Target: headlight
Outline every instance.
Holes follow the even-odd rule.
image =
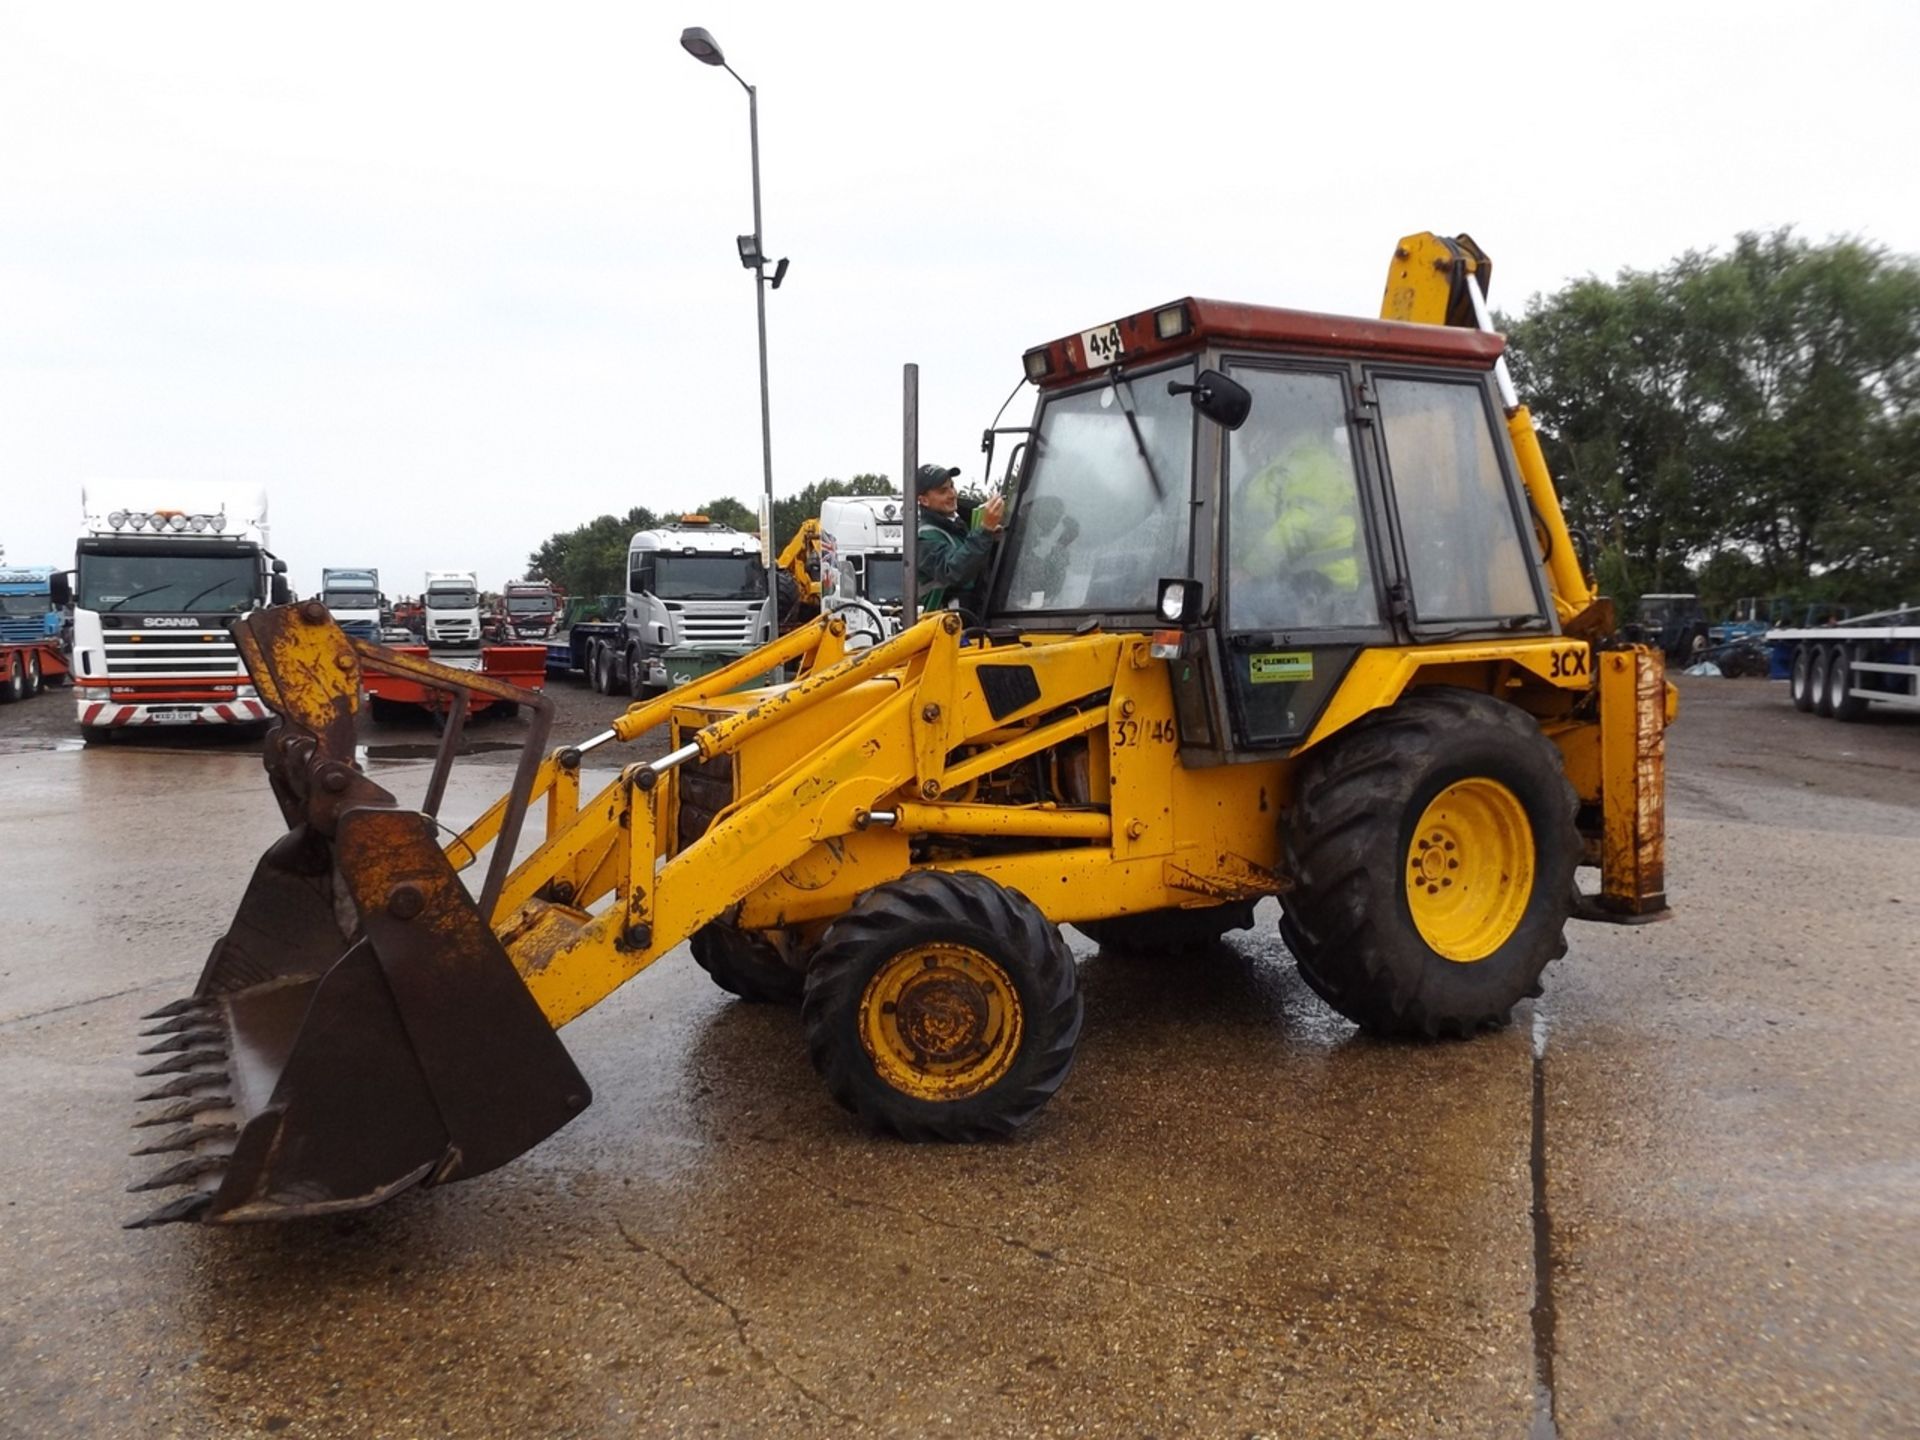
[[[199,533],[206,531],[209,523],[207,517],[203,515],[197,515],[190,518],[189,524],[192,531]]]
[[[185,514],[175,513],[167,517],[168,528],[176,532],[182,532],[187,530],[189,525],[189,519]]]
[[[215,533],[224,531],[226,524],[226,518],[222,512],[211,517],[211,526]]]
[[[111,513],[108,519],[108,523],[112,529],[119,530],[127,526],[130,518],[128,512],[122,510]]]

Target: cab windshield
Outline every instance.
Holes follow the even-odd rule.
[[[35,594],[0,594],[0,614],[17,617],[42,615],[53,607],[48,593]]]
[[[331,611],[357,611],[377,609],[379,604],[377,593],[372,591],[331,589],[324,592],[323,601]]]
[[[506,601],[506,606],[509,612],[514,614],[535,615],[547,614],[554,608],[550,596],[541,596],[509,596]]]
[[[425,605],[431,609],[448,609],[455,610],[476,608],[478,603],[477,593],[469,589],[430,589],[425,596]]]
[[[173,613],[241,613],[251,609],[261,598],[260,560],[256,551],[210,554],[153,552],[113,554],[82,551],[79,556],[75,603],[81,608],[98,612]]]
[[[727,600],[764,598],[767,593],[766,571],[756,555],[676,555],[662,552],[655,557],[653,594],[661,600]]]
[[[1194,368],[1190,362],[1045,400],[1031,445],[1027,471],[1000,571],[994,610],[999,613],[1074,612],[1138,613],[1154,610],[1158,579],[1187,574],[1195,414],[1186,396],[1168,394],[1169,381],[1192,383]]]

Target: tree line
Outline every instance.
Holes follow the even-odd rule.
[[[1849,603],[1857,610],[1920,601],[1920,261],[1850,237],[1817,244],[1784,230],[1741,234],[1728,251],[1690,251],[1657,271],[1622,270],[1613,282],[1589,277],[1530,300],[1521,316],[1497,315],[1520,394],[1532,409],[1570,523],[1586,538],[1602,589],[1629,608],[1646,592],[1695,592],[1714,609],[1748,596]],[[551,537],[529,559],[529,574],[553,579],[574,595],[621,591],[628,538],[675,515],[635,507]],[[775,504],[775,554],[828,495],[892,493],[886,476],[822,480]],[[723,496],[698,511],[750,531],[756,527],[752,508]]]
[[[1920,262],[1851,238],[1815,244],[1784,230],[1741,234],[1728,252],[1689,252],[1658,271],[1622,271],[1612,283],[1589,277],[1530,301],[1522,318],[1498,316],[1521,397],[1533,410],[1570,522],[1589,538],[1603,590],[1629,605],[1644,593],[1694,592],[1713,610],[1742,597],[1844,602],[1859,610],[1920,601]]]

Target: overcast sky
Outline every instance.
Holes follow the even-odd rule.
[[[1909,4],[1556,6],[883,4],[232,5],[0,0],[0,539],[10,563],[69,563],[85,480],[145,476],[267,488],[276,548],[304,594],[325,564],[377,564],[390,594],[417,591],[424,568],[471,568],[496,589],[544,538],[603,513],[759,495],[762,470],[753,286],[733,239],[752,229],[747,96],[726,71],[699,65],[677,45],[682,26],[706,26],[759,97],[766,246],[793,266],[768,306],[775,490],[784,495],[820,478],[900,472],[902,363],[922,367],[921,456],[980,471],[979,436],[1018,379],[1025,348],[1186,294],[1374,314],[1394,239],[1412,230],[1470,231],[1494,257],[1496,306],[1780,225],[1920,252],[1914,92],[1920,9]]]

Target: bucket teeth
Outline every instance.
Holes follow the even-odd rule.
[[[179,1100],[160,1111],[142,1118],[134,1122],[134,1128],[149,1128],[183,1122],[204,1111],[227,1108],[233,1104],[229,1095],[202,1096]]]
[[[148,1101],[186,1096],[212,1086],[227,1086],[229,1078],[224,1069],[210,1072],[195,1072],[182,1075],[139,1097],[140,1101]]]
[[[123,1229],[147,1228],[168,1223],[197,1220],[212,1203],[214,1197],[211,1192],[195,1192],[175,1199],[136,1219],[125,1223]]]
[[[170,1017],[139,1032],[143,1038],[177,1033],[204,1025],[207,1021],[208,1015],[199,1010],[195,1010]]]
[[[190,996],[165,1005],[141,1017],[144,1020],[156,1020],[168,1018],[205,1008],[210,1008],[215,1002],[207,998]]]
[[[155,1175],[127,1187],[130,1193],[159,1189],[187,1182],[207,1173],[224,1169],[230,1156],[226,1154],[200,1154],[181,1161]]]
[[[226,1039],[224,1030],[217,1026],[182,1031],[162,1039],[138,1052],[143,1055],[162,1054],[187,1050]]]
[[[136,1073],[143,1077],[177,1073],[191,1070],[200,1065],[223,1062],[228,1056],[224,1047],[202,1047],[178,1053],[163,1061]]]
[[[203,1142],[231,1140],[237,1135],[237,1127],[232,1124],[221,1123],[187,1126],[129,1152],[134,1156],[162,1154],[192,1149]]]

